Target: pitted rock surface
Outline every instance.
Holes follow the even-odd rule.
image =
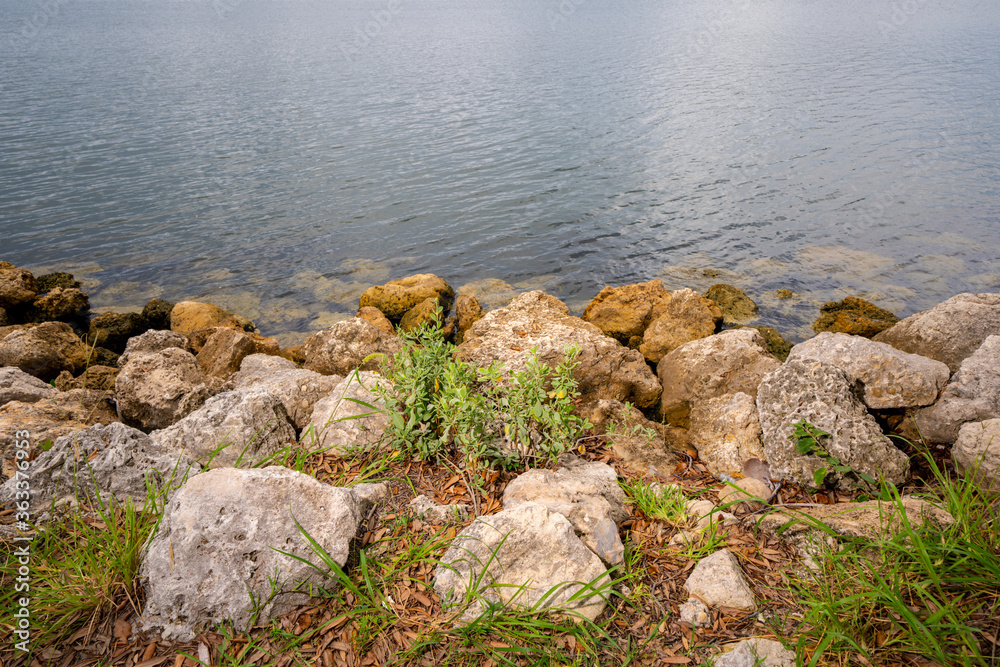
[[[716,397],[695,403],[690,416],[690,427],[691,443],[698,451],[699,459],[713,475],[741,472],[744,463],[752,458],[763,458],[762,432],[754,398],[741,392]]]
[[[368,372],[352,373],[336,384],[329,394],[315,403],[311,417],[311,432],[304,435],[307,447],[327,449],[338,455],[369,448],[381,441],[389,421],[384,402],[377,390],[378,385],[392,387],[389,380]]]
[[[194,356],[188,351],[175,347],[168,347],[154,352],[137,352],[131,356],[116,378],[115,393],[119,414],[123,422],[143,428],[165,428],[201,407],[208,398],[216,393],[221,385],[221,381],[212,382],[201,370]]]
[[[306,360],[304,368],[326,375],[338,375],[345,376],[353,370],[371,371],[391,363],[391,357],[403,349],[398,338],[358,318],[353,319],[335,323],[332,327],[313,334],[304,342],[303,349]],[[374,357],[365,361],[370,355],[383,355]]]

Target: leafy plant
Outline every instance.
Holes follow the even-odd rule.
[[[872,487],[879,487],[879,482],[870,475],[855,470],[850,466],[844,464],[821,445],[822,439],[832,435],[802,419],[791,425],[795,428],[791,437],[796,441],[796,448],[799,454],[816,456],[825,460],[827,465],[819,468],[813,473],[816,486],[821,487],[829,473],[833,472],[845,475],[854,475]]]
[[[445,341],[440,327],[432,323],[403,336],[407,343],[393,359],[392,386],[380,388],[390,414],[391,447],[425,460],[432,460],[456,449],[471,468],[475,469],[480,461],[509,465],[521,456],[544,455],[553,458],[567,449],[589,424],[573,414],[573,402],[579,395],[573,375],[578,349],[566,348],[562,362],[553,369],[539,361],[535,349],[526,362],[525,369],[507,374],[498,364],[477,368],[454,357],[454,347]]]

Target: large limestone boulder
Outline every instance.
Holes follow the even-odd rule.
[[[774,477],[789,477],[809,488],[817,488],[813,474],[821,468],[830,468],[827,461],[815,455],[798,453],[793,437],[794,423],[803,420],[832,435],[819,444],[842,463],[877,480],[882,476],[890,483],[899,484],[906,480],[909,469],[907,456],[892,445],[856,394],[855,385],[844,372],[824,362],[799,360],[787,362],[764,378],[757,391],[757,409],[763,433],[764,452]],[[841,486],[868,488],[857,476],[830,471],[825,480]]]
[[[59,392],[47,398],[28,403],[14,400],[0,406],[0,447],[3,453],[3,474],[8,478],[13,472],[13,460],[17,431],[27,431],[32,453],[61,437],[94,424],[101,423],[107,424],[117,421],[117,416],[106,392],[91,390],[78,389],[66,392]]]
[[[567,518],[584,544],[608,565],[623,563],[624,548],[618,533],[618,524],[629,516],[624,504],[625,497],[613,468],[601,462],[588,463],[571,455],[561,457],[562,467],[556,470],[531,469],[516,478],[507,485],[503,497],[503,508],[509,509],[527,502],[534,502],[542,505],[552,512],[558,512]]]
[[[170,348],[178,348],[189,352],[188,339],[185,335],[166,330],[148,330],[140,335],[129,339],[123,352],[117,360],[117,365],[122,369],[133,356],[141,352],[157,352]]]
[[[89,309],[89,297],[77,288],[68,288],[56,287],[43,296],[36,299],[32,305],[31,312],[35,321],[50,321],[76,318]]]
[[[435,572],[434,589],[441,598],[446,609],[465,608],[463,620],[473,620],[486,609],[483,600],[496,604],[508,604],[523,608],[540,608],[580,615],[591,620],[596,619],[605,608],[610,578],[601,560],[577,536],[571,523],[560,513],[552,512],[539,503],[527,502],[493,515],[479,517],[458,536],[443,556]],[[596,591],[592,594],[580,593],[588,583]],[[469,591],[470,584],[478,589]]]
[[[908,436],[920,436],[931,442],[954,443],[961,427],[967,423],[1000,417],[1000,335],[990,335],[975,352],[964,360],[936,403],[913,413],[912,425],[907,422],[905,431]],[[908,431],[911,426],[916,428],[916,434]]]
[[[44,380],[52,380],[65,370],[75,374],[83,370],[88,362],[90,351],[88,347],[73,331],[69,325],[61,322],[46,322],[30,328],[12,331],[0,341],[0,366],[16,366],[25,372]]]
[[[113,501],[121,505],[130,499],[135,507],[144,507],[150,486],[158,493],[180,486],[188,476],[199,473],[201,468],[186,457],[167,452],[147,435],[123,424],[115,422],[106,425],[98,424],[57,438],[51,448],[38,454],[30,469],[30,487],[31,499],[35,507],[47,506],[53,500],[59,503],[65,500],[98,500],[106,504]],[[14,499],[17,489],[15,480],[10,480],[0,488],[0,505]]]
[[[809,340],[794,346],[788,360],[823,361],[844,371],[852,381],[861,381],[863,388],[863,400],[870,409],[881,409],[925,406],[935,402],[949,380],[950,371],[944,363],[914,354],[905,353],[887,344],[848,334],[824,332]]]
[[[305,369],[297,368],[294,363],[282,358],[264,354],[254,354],[244,358],[239,372],[230,377],[226,387],[231,388],[257,387],[267,390],[281,401],[296,429],[304,429],[310,422],[315,404],[321,399],[330,395],[343,378],[337,375],[327,376]]]
[[[303,349],[306,359],[305,368],[326,375],[345,375],[356,369],[367,371],[375,370],[390,362],[392,357],[403,348],[398,338],[358,318],[353,319],[335,323],[332,327],[313,334],[304,342]]]
[[[32,303],[37,298],[37,287],[33,276],[28,270],[19,268],[7,262],[0,261],[0,308],[9,309]]]
[[[766,343],[758,331],[751,328],[729,330],[685,344],[665,356],[657,366],[657,373],[664,389],[661,401],[661,412],[669,423],[687,427],[691,405],[697,401],[740,392],[756,398],[757,388],[764,376],[782,364],[767,351]]]
[[[118,353],[122,353],[126,348],[129,339],[141,335],[149,329],[149,323],[141,313],[130,312],[132,313],[104,313],[91,320],[87,340],[89,344],[104,347]]]
[[[699,561],[684,585],[685,589],[711,607],[728,607],[756,612],[757,606],[754,595],[749,586],[736,558],[730,551],[723,549]]]
[[[0,406],[12,401],[19,401],[25,403],[33,403],[45,398],[49,398],[59,393],[57,389],[46,383],[14,366],[0,367]]]
[[[354,450],[368,449],[383,440],[385,428],[389,425],[389,417],[385,409],[385,402],[378,392],[378,385],[391,387],[391,382],[368,372],[352,373],[336,384],[328,395],[315,403],[311,417],[311,429],[304,439],[308,447],[326,449],[339,456]]]
[[[454,299],[454,291],[444,280],[433,274],[419,274],[391,282],[384,285],[370,287],[360,296],[360,307],[368,306],[376,308],[384,313],[391,321],[400,321],[405,313],[429,298],[437,300],[445,312],[449,310]]]
[[[176,347],[169,347],[155,352],[141,352],[133,354],[117,376],[115,386],[115,395],[121,420],[127,423],[145,429],[165,428],[197,409],[211,396],[218,392],[219,385],[212,383],[199,367],[195,358],[190,352]]]
[[[729,325],[744,324],[758,316],[758,306],[741,290],[734,286],[726,284],[715,284],[705,292],[704,297],[714,302],[721,310],[724,324]]]
[[[218,327],[225,327],[234,328],[246,331],[253,331],[257,329],[250,320],[230,312],[216,305],[204,302],[183,301],[174,305],[170,313],[170,329],[175,332],[189,334],[202,330]]]
[[[260,602],[258,622],[264,622],[308,601],[308,587],[335,588],[336,576],[324,572],[322,563],[308,545],[305,532],[341,567],[346,563],[350,544],[370,504],[365,495],[349,489],[328,486],[305,474],[275,466],[262,469],[243,470],[230,468],[213,470],[192,477],[167,503],[159,529],[148,549],[140,571],[148,596],[143,615],[146,630],[159,629],[166,640],[188,641],[220,621],[231,621],[242,630],[253,619],[254,601]],[[295,558],[316,564],[319,570]]]
[[[821,316],[814,322],[813,329],[818,333],[826,331],[844,333],[870,338],[899,322],[899,318],[892,313],[881,308],[863,299],[849,296],[838,302],[829,302],[821,307]]]
[[[638,349],[650,363],[657,363],[672,351],[688,342],[709,336],[715,333],[722,320],[722,312],[714,302],[685,287],[672,293],[670,302],[663,308],[662,314],[650,323],[643,335],[643,340]]]
[[[979,294],[963,293],[950,298],[929,310],[909,316],[876,336],[874,340],[889,344],[898,349],[931,358],[945,363],[953,373],[958,370],[963,360],[977,350],[989,335],[1000,334],[1000,294],[988,293]]]
[[[691,444],[697,449],[700,460],[714,476],[743,471],[743,464],[753,458],[764,459],[761,428],[754,397],[742,392],[736,392],[696,402],[691,412],[690,425]]]
[[[469,329],[458,351],[458,358],[481,367],[498,361],[511,372],[523,370],[532,348],[537,348],[539,361],[553,368],[563,361],[565,348],[575,344],[579,349],[574,375],[583,401],[608,399],[631,402],[640,407],[651,407],[659,398],[661,387],[639,352],[626,348],[591,324],[570,315],[564,303],[539,290],[519,295],[509,306],[489,312]]]
[[[595,325],[607,335],[630,347],[637,347],[643,334],[650,323],[664,313],[666,306],[670,303],[671,295],[663,286],[660,280],[617,287],[605,286],[583,311],[582,319]]]
[[[278,355],[280,344],[274,338],[266,338],[255,332],[247,332],[226,327],[218,327],[208,338],[196,357],[199,365],[206,374],[214,377],[227,378],[240,369],[240,365],[244,358],[250,355],[259,353],[273,355]]]
[[[295,431],[281,402],[269,392],[259,387],[251,387],[224,392],[206,400],[203,406],[189,414],[172,426],[152,433],[151,437],[167,449],[184,454],[209,467],[247,467],[259,464],[296,441]]]
[[[962,426],[952,451],[956,469],[967,477],[975,474],[975,479],[987,493],[1000,492],[1000,419],[989,419],[984,421],[967,423]]]

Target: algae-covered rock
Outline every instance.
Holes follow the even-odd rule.
[[[56,288],[71,289],[79,289],[82,285],[80,281],[75,280],[72,274],[61,272],[56,272],[35,277],[36,288],[38,293],[46,293],[51,291]]]
[[[170,329],[170,317],[174,304],[162,299],[155,298],[146,303],[142,311],[142,315],[146,320],[150,329],[161,330],[165,330]]]
[[[583,311],[582,319],[595,325],[607,335],[627,346],[633,337],[641,337],[650,323],[664,313],[665,308],[671,302],[671,295],[663,286],[659,279],[647,282],[617,287],[605,286]]]
[[[120,354],[124,352],[129,339],[145,333],[149,328],[147,320],[139,313],[105,313],[98,316],[91,321],[87,338],[88,343],[107,348]]]
[[[256,326],[248,319],[230,312],[214,304],[203,302],[183,301],[176,304],[170,312],[170,329],[176,332],[188,334],[198,331],[221,326],[239,329],[246,331],[256,331]]]
[[[783,288],[776,290],[776,295],[778,299],[791,299],[796,295],[792,291],[788,289]]]
[[[398,321],[410,310],[428,298],[436,298],[445,312],[449,310],[454,299],[454,290],[444,280],[433,274],[418,274],[403,279],[389,282],[384,285],[370,287],[360,296],[360,307],[370,306],[379,309],[391,320]]]
[[[777,329],[771,327],[759,325],[754,325],[749,327],[757,330],[764,339],[768,351],[779,360],[783,362],[786,360],[793,346],[793,344],[785,340]]]
[[[817,333],[824,332],[845,333],[870,338],[900,321],[894,314],[875,305],[863,299],[849,296],[838,302],[829,302],[821,307],[821,314],[812,327]]]
[[[422,325],[429,325],[432,323],[441,323],[441,312],[438,297],[429,297],[418,304],[406,312],[400,321],[399,326],[400,330],[404,332],[409,332],[418,328]]]
[[[32,319],[36,321],[48,321],[61,320],[73,318],[89,309],[89,297],[76,288],[68,288],[56,287],[43,296],[36,299],[32,305],[31,312]]]
[[[455,340],[456,345],[460,345],[464,339],[465,334],[472,326],[476,322],[485,316],[485,311],[475,296],[465,294],[461,294],[456,298],[455,309],[457,317]]]
[[[756,317],[758,310],[756,303],[737,287],[726,284],[715,284],[704,293],[704,297],[714,302],[722,312],[724,324],[730,325],[746,323]]]
[[[365,306],[360,308],[355,317],[372,325],[380,329],[386,333],[392,335],[396,333],[395,328],[389,319],[379,309],[369,306]]]

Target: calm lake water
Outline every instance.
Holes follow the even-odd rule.
[[[761,306],[761,320],[801,340],[822,302],[856,293],[905,316],[962,291],[1000,291],[1000,3],[990,0],[371,0],[0,0],[0,258],[40,271],[69,270],[84,279],[96,310],[140,307],[149,297],[210,299],[255,319],[263,331],[289,341],[352,313],[365,286],[420,272],[436,272],[457,288],[488,278],[548,290],[579,312],[602,286],[661,278],[670,289],[728,282],[742,286]],[[790,288],[798,297],[779,302],[776,288]]]

